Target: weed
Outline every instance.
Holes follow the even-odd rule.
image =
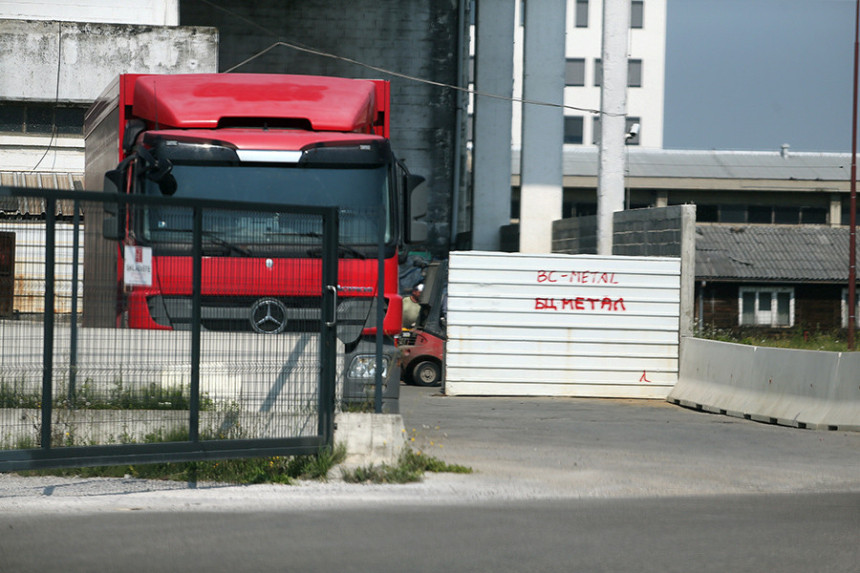
[[[826,331],[807,329],[801,324],[792,329],[777,331],[773,330],[727,329],[707,328],[697,335],[702,338],[726,342],[764,347],[839,352],[847,352],[847,341],[843,333],[839,331]]]
[[[85,477],[132,477],[142,479],[194,482],[200,481],[239,484],[273,483],[290,484],[299,479],[313,479],[324,480],[329,470],[344,459],[346,454],[345,446],[339,446],[333,449],[323,448],[317,455],[299,456],[280,456],[257,458],[241,458],[211,461],[205,461],[69,468],[60,468],[19,472],[22,476],[44,475]],[[149,440],[160,441],[159,437],[167,439],[180,436],[180,432],[163,434],[159,433],[146,436]]]
[[[348,483],[395,483],[400,484],[420,481],[425,472],[442,473],[471,473],[472,469],[461,465],[450,465],[432,456],[428,456],[409,448],[404,448],[396,465],[392,466],[385,464],[377,466],[373,464],[342,472],[343,480]]]

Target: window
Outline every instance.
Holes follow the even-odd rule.
[[[747,222],[746,219],[747,210],[745,205],[720,205],[720,211],[719,222],[724,223],[743,223]]]
[[[842,289],[841,311],[842,319],[842,328],[848,328],[848,287]],[[860,327],[860,289],[855,289],[855,328]]]
[[[584,118],[581,116],[565,116],[564,121],[564,144],[583,144],[583,138]]]
[[[0,131],[7,132],[37,134],[51,134],[54,130],[60,134],[83,135],[83,121],[86,108],[73,106],[58,106],[46,103],[4,103],[0,108]]]
[[[575,27],[580,28],[588,28],[588,22],[589,4],[588,0],[576,0],[575,11]]]
[[[819,225],[827,223],[828,210],[826,208],[806,207],[801,207],[801,224],[815,224]]]
[[[696,218],[697,222],[718,222],[719,212],[718,206],[714,205],[708,205],[696,204]]]
[[[0,131],[5,132],[21,132],[22,128],[25,123],[25,106],[17,104],[5,104],[0,106]]]
[[[800,210],[798,207],[784,207],[780,206],[774,208],[774,223],[779,224],[799,224]]]
[[[631,5],[631,18],[630,27],[633,29],[642,29],[644,20],[644,0],[632,0]]]
[[[740,290],[739,303],[740,310],[739,325],[746,326],[787,327],[793,326],[794,310],[794,288],[756,287],[742,287]]]
[[[748,222],[752,224],[772,224],[772,207],[768,206],[759,206],[751,205],[748,209]]]
[[[628,87],[642,87],[642,59],[628,59],[628,78],[627,83]],[[594,86],[599,87],[602,83],[602,59],[597,58],[594,63]]]
[[[592,216],[597,214],[597,202],[593,203],[578,203],[574,204],[575,216]]]
[[[847,197],[842,199],[841,218],[841,225],[846,226],[850,225],[850,201]],[[855,219],[860,221],[860,217],[855,214]],[[860,215],[860,205],[858,205],[857,211]]]
[[[697,205],[697,221],[705,222],[764,224],[791,224],[823,225],[827,223],[828,209],[819,207],[805,207],[758,205],[725,204],[717,206]]]
[[[585,60],[581,58],[571,58],[566,60],[565,75],[565,86],[585,86]]]
[[[628,87],[642,87],[642,59],[632,59],[628,61]]]

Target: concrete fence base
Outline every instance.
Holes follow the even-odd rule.
[[[680,378],[666,400],[682,406],[764,422],[801,428],[860,431],[860,353],[843,353],[767,348],[683,337],[681,347]]]
[[[344,444],[347,451],[346,458],[342,465],[346,467],[363,466],[374,464],[396,465],[406,443],[404,422],[401,415],[397,414],[343,413],[338,413],[335,418],[336,426],[334,437],[335,445]]]

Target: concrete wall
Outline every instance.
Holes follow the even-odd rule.
[[[683,337],[681,365],[678,382],[667,398],[670,402],[707,411],[776,424],[805,428],[860,431],[860,390],[857,374],[860,370],[860,353],[842,353],[766,348]]]
[[[5,0],[0,7],[0,18],[8,18],[30,20],[43,20],[124,24],[157,25],[175,26],[178,22],[178,8],[179,0],[136,0],[132,2],[118,2],[114,0]]]
[[[4,80],[0,85],[0,100],[33,101],[92,102],[119,73],[168,73],[216,71],[218,35],[215,29],[198,27],[166,27],[46,21],[0,20],[0,67]]]
[[[409,76],[449,84],[458,84],[459,3],[448,0],[389,0],[347,3],[328,0],[314,0],[299,2],[250,2],[230,0],[218,3],[225,9],[214,9],[203,2],[180,3],[180,24],[217,27],[220,34],[220,71],[226,71],[253,57],[234,71],[241,72],[292,73],[387,79],[392,82],[392,105],[391,120],[393,148],[412,172],[426,176],[430,193],[428,221],[430,225],[427,248],[440,255],[446,252],[450,235],[451,203],[455,156],[457,94],[453,90],[390,74],[386,70]],[[272,47],[281,40],[337,56],[329,57],[301,51],[283,45]],[[360,65],[356,61],[377,67],[373,69]],[[272,49],[254,58],[268,48]]]

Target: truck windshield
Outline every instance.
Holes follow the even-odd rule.
[[[244,165],[182,164],[176,163],[171,172],[177,183],[175,197],[254,202],[309,206],[338,206],[340,215],[339,236],[341,245],[375,247],[378,243],[379,209],[385,213],[384,242],[390,243],[392,236],[392,215],[390,207],[388,167],[329,168],[275,165]],[[204,210],[203,226],[204,242],[215,243],[237,254],[250,254],[283,246],[307,244],[309,238],[319,238],[322,232],[320,219],[288,212],[285,208],[285,212]],[[187,208],[147,207],[145,211],[140,231],[144,240],[152,244],[191,245],[192,211]],[[146,194],[161,195],[158,184],[145,179],[144,190]]]

